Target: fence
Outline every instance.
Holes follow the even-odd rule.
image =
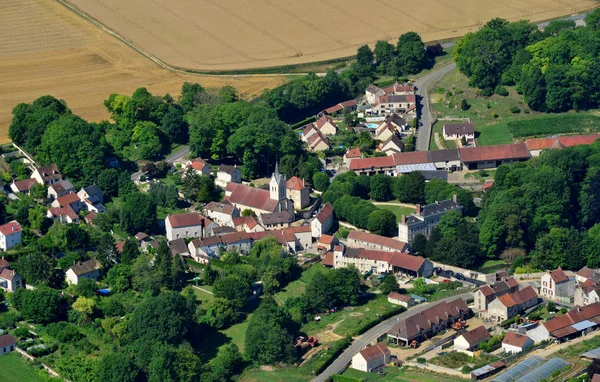
[[[42,362],[38,360],[44,369],[48,372],[50,376],[55,377],[60,377],[58,373],[54,370]],[[20,353],[23,356],[32,361],[36,361],[36,358],[30,355],[25,351],[24,350],[17,347],[16,346],[16,351]]]

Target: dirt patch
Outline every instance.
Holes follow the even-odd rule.
[[[359,312],[351,312],[349,315],[349,316],[354,317],[364,316],[364,314]]]
[[[315,334],[314,336],[318,339],[320,343],[328,343],[336,341],[343,338],[344,337],[337,334],[334,331],[340,323],[344,321],[345,320],[340,320],[342,321],[336,322],[327,326],[321,331]]]
[[[280,76],[200,76],[175,73],[159,66],[92,24],[82,19],[53,0],[5,0],[0,3],[0,84],[0,143],[6,142],[13,107],[20,102],[30,102],[40,96],[50,94],[65,100],[73,112],[89,120],[96,121],[108,118],[108,113],[102,103],[112,93],[131,94],[137,87],[147,87],[152,93],[178,95],[183,82],[197,82],[206,88],[219,88],[225,85],[235,86],[245,98],[259,94],[266,88],[272,88],[282,84],[287,80]]]
[[[276,368],[274,366],[264,365],[260,367],[261,370],[270,372],[276,370]]]
[[[394,43],[401,34],[410,31],[418,32],[426,42],[457,37],[476,30],[484,23],[497,16],[511,20],[527,19],[538,21],[584,11],[598,6],[594,0],[530,0],[526,2],[515,0],[496,1],[492,0],[427,0],[415,3],[408,0],[377,0],[370,2],[359,0],[308,0],[289,2],[270,0],[243,1],[187,0],[176,1],[158,0],[67,0],[73,5],[105,26],[166,63],[176,67],[204,70],[225,70],[269,67],[327,60],[354,55],[358,46],[381,40],[388,40]]]

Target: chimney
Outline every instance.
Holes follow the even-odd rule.
[[[416,215],[421,215],[422,211],[422,208],[421,204],[417,204],[416,207]]]
[[[456,204],[457,202],[457,194],[453,194],[452,199]]]
[[[401,223],[404,224],[406,223],[406,216],[403,214],[401,218]]]

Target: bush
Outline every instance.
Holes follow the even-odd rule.
[[[492,112],[491,116],[495,119],[499,117],[499,116],[496,112]]]
[[[315,366],[313,370],[314,375],[318,375],[330,365],[352,342],[352,337],[348,336],[331,344],[331,348],[321,353],[321,355]]]
[[[460,105],[461,110],[465,111],[468,110],[469,110],[470,106],[467,101],[466,99],[462,99]]]
[[[511,106],[510,109],[511,113],[516,114],[520,113],[521,110],[516,106]]]
[[[480,343],[479,349],[485,352],[489,353],[499,348],[500,348],[503,338],[504,340],[505,334],[503,333],[500,334],[492,337],[487,341],[481,344]]]
[[[1,314],[0,315],[0,329],[4,330],[13,328],[16,324],[17,323],[22,320],[22,316],[19,313],[10,311],[12,312],[8,312]]]
[[[25,326],[19,326],[14,330],[13,335],[19,339],[22,339],[31,337],[32,335],[29,331],[29,329]]]
[[[470,366],[466,365],[462,367],[461,372],[463,374],[469,374],[472,370],[472,368]]]
[[[423,364],[427,363],[427,360],[425,358],[421,357],[420,357],[416,359],[417,362],[421,364]]]
[[[500,327],[501,326],[505,328],[511,325],[511,324],[518,323],[520,317],[518,314],[517,316],[510,319],[504,321],[500,323]]]
[[[500,85],[499,85],[495,88],[494,93],[501,96],[508,96],[509,93],[508,92],[506,88]]]
[[[491,88],[484,88],[478,93],[482,96],[485,97],[489,97],[493,95],[494,94],[494,90]]]

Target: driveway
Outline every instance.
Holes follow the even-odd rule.
[[[322,373],[312,380],[316,382],[324,382],[334,374],[342,372],[351,361],[352,357],[359,351],[378,338],[392,328],[399,320],[404,319],[427,308],[432,305],[443,301],[446,302],[453,301],[458,298],[468,299],[473,297],[472,293],[465,293],[463,294],[447,298],[431,303],[424,303],[410,309],[400,314],[390,318],[369,330],[359,337]]]

